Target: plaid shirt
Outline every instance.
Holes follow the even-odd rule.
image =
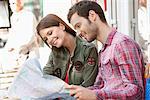
[[[144,99],[144,87],[143,83],[144,79],[143,80],[144,70],[143,59],[141,51],[137,43],[136,43],[131,39],[129,37],[119,33],[114,29],[113,29],[111,33],[109,35],[107,40],[99,54],[99,72],[94,86],[90,87],[89,88],[96,92],[98,100],[105,99],[114,100],[112,99],[123,100],[140,100]]]

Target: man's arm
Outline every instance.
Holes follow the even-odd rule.
[[[41,46],[42,42],[41,38],[37,35],[35,36],[36,35],[32,36],[31,40],[26,44],[22,45],[20,48],[19,54],[24,54],[24,55],[28,54],[28,53],[36,48],[39,48]]]

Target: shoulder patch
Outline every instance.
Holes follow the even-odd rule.
[[[95,63],[95,59],[93,57],[89,57],[87,61],[89,65],[94,65]]]
[[[61,78],[61,70],[62,69],[58,68],[54,71],[54,76],[58,76],[56,77]]]
[[[74,64],[75,69],[78,71],[80,71],[82,69],[83,65],[83,63],[79,61],[76,61]]]

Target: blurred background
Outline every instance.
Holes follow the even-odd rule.
[[[130,36],[135,40],[140,43],[141,43],[141,41],[139,35],[138,35],[140,27],[138,27],[138,11],[140,7],[139,0],[94,0],[102,6],[105,12],[108,23],[112,26],[117,28],[119,31],[124,33]],[[31,11],[35,14],[37,20],[39,21],[41,18],[49,13],[55,13],[65,20],[68,23],[66,15],[67,15],[68,10],[73,3],[79,1],[77,0],[23,0],[25,1],[24,8]],[[0,0],[0,48],[3,48],[8,39],[9,29],[11,26],[10,17],[12,13],[10,8],[9,5],[9,0]],[[148,22],[149,22],[150,18],[150,0],[145,0],[147,1],[146,6],[147,4],[147,14],[146,14]],[[145,18],[144,16],[143,19]],[[149,31],[148,29],[147,31]]]

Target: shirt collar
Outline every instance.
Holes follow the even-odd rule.
[[[113,28],[111,32],[110,32],[104,45],[103,44],[102,52],[104,50],[107,45],[111,45],[113,38],[116,32],[117,32],[115,28]]]
[[[116,29],[114,27],[111,32],[110,32],[104,45],[111,45],[113,38],[116,32]]]

